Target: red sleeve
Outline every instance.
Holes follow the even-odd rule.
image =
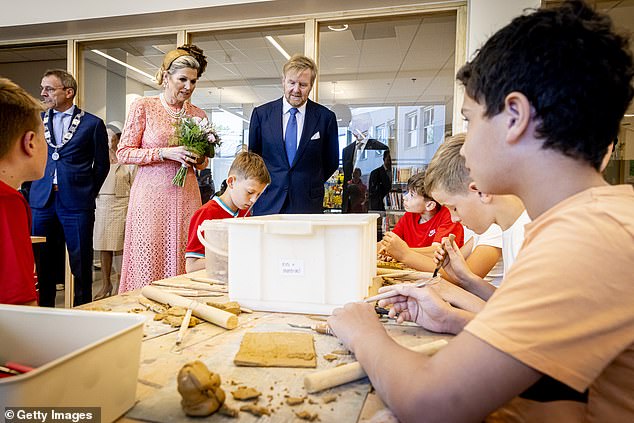
[[[0,304],[26,304],[37,300],[37,294],[35,286],[34,269],[34,260],[30,234],[30,211],[25,201],[16,190],[16,195],[1,196],[0,205],[0,243],[2,252],[0,256],[0,269],[2,269],[2,276],[0,280]]]
[[[185,254],[191,253],[196,256],[204,257],[205,251],[204,247],[199,240],[197,234],[197,230],[200,225],[205,220],[212,218],[207,215],[205,205],[195,212],[191,219],[189,227],[188,236],[188,241]]]
[[[441,243],[443,237],[447,237],[448,235],[453,233],[456,237],[455,241],[459,247],[462,247],[464,243],[464,227],[458,222],[456,223],[452,222],[450,211],[444,206],[438,211],[438,224],[434,238],[432,242]]]

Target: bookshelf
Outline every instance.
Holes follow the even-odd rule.
[[[342,207],[342,202],[343,180],[344,179],[343,172],[339,169],[328,179],[324,185],[325,191],[323,206],[324,210],[328,212],[340,212]]]

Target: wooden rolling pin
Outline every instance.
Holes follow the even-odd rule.
[[[366,373],[358,362],[353,362],[344,365],[306,375],[304,379],[304,387],[308,393],[313,393],[354,381],[366,377]],[[428,355],[432,355],[449,343],[445,340],[437,340],[428,343],[413,347],[407,347],[416,352]]]
[[[141,290],[142,295],[147,298],[163,304],[168,304],[172,306],[178,306],[186,309],[191,308],[193,315],[209,322],[227,329],[232,329],[236,328],[238,324],[238,320],[237,316],[233,314],[220,309],[203,304],[195,300],[189,299],[178,295],[167,293],[156,287],[150,286],[146,286]]]

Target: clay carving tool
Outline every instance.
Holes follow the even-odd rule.
[[[182,322],[177,335],[176,340],[175,342],[176,346],[180,346],[181,344],[186,331],[189,326],[192,314],[192,309],[188,308]]]
[[[188,289],[200,291],[222,292],[224,293],[228,292],[227,286],[214,286],[206,283],[196,282],[183,283],[179,282],[165,281],[156,281],[152,283],[154,285],[180,289]]]
[[[14,371],[16,371],[20,373],[26,373],[31,371],[34,370],[32,367],[18,363],[10,361],[9,361],[5,363],[5,367]]]
[[[22,373],[4,366],[0,366],[0,373],[2,373],[8,375],[18,375]]]
[[[435,269],[433,273],[432,278],[436,278],[441,267],[442,267],[443,261],[439,262]],[[453,234],[449,234],[449,240],[452,244],[455,239],[455,235]],[[443,248],[442,246],[443,252],[444,250],[446,254],[446,250],[443,243]]]
[[[294,328],[309,329],[310,329],[318,333],[323,334],[334,336],[334,334],[331,330],[327,323],[318,323],[314,325],[304,325],[292,323],[288,323],[288,325]]]
[[[205,283],[211,285],[221,285],[226,286],[227,282],[217,280],[209,278],[201,277],[188,277],[191,281],[196,282]]]
[[[155,288],[166,293],[180,296],[185,297],[221,297],[227,294],[207,291],[202,291],[190,289],[176,288],[169,287],[163,286],[159,286],[151,285]]]
[[[382,299],[389,298],[394,296],[399,295],[397,291],[393,290],[391,290],[366,298],[362,302],[368,303],[378,301]],[[412,285],[416,287],[422,287],[433,284],[438,282],[437,277],[431,277],[413,284]]]

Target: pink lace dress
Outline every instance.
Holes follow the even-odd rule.
[[[126,224],[121,277],[119,293],[125,292],[140,288],[154,281],[185,273],[185,251],[190,220],[195,211],[202,206],[196,178],[192,168],[190,168],[183,188],[172,185],[172,180],[181,164],[171,160],[160,161],[158,149],[166,147],[174,132],[175,119],[170,117],[164,109],[158,97],[140,98],[132,104],[118,148],[117,156],[120,163],[138,165],[138,171],[131,189]],[[200,109],[186,102],[186,115],[205,117],[205,113]]]

